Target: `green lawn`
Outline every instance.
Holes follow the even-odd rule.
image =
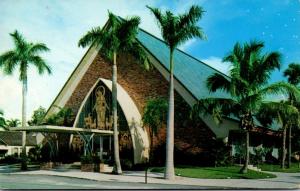
[[[298,168],[298,164],[296,163],[292,163],[290,168],[287,168],[283,169],[279,166],[281,165],[277,165],[265,164],[259,165],[259,169],[260,168],[264,171],[279,172],[293,173],[300,172],[300,168]]]
[[[240,174],[239,171],[241,167],[237,166],[225,167],[193,167],[189,166],[183,167],[185,166],[180,166],[175,168],[175,173],[180,176],[187,177],[195,178],[212,179],[256,179],[271,178],[275,178],[276,176],[272,174],[260,172],[249,170],[247,174]],[[154,167],[149,170],[152,172],[164,172],[164,167]]]

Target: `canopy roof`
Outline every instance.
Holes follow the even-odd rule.
[[[31,126],[14,128],[10,128],[10,131],[20,131],[33,132],[37,132],[56,133],[62,133],[73,134],[77,133],[92,134],[108,135],[112,135],[113,133],[113,131],[107,130],[91,129],[77,128],[72,127],[56,126],[47,125],[43,125],[41,126]]]
[[[22,132],[19,132],[13,131],[18,128],[14,127],[13,126],[12,131],[0,131],[0,145],[4,145],[15,146],[22,146]],[[26,135],[26,145],[29,146],[33,146],[37,145],[37,140],[36,136],[32,133]]]

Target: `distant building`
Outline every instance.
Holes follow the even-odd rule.
[[[22,151],[22,132],[8,131],[0,131],[0,158],[1,158],[8,155],[13,155],[20,156],[20,154]],[[35,133],[28,133],[26,139],[26,152],[29,153],[27,152],[31,149],[29,148],[33,148],[38,144],[39,144],[42,139],[43,138],[39,135]]]

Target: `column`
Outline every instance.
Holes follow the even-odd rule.
[[[103,160],[103,138],[104,137],[100,136],[100,160]]]

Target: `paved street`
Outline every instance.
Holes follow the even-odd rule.
[[[81,172],[75,169],[68,171],[54,171],[56,170],[48,171],[42,170],[22,172],[10,173],[6,175],[2,174],[0,178],[1,183],[3,178],[16,182],[21,185],[20,181],[26,183],[27,180],[33,184],[27,183],[29,187],[38,184],[38,186],[44,186],[55,185],[56,188],[67,188],[71,187],[84,188],[109,188],[113,189],[122,188],[137,188],[141,189],[146,188],[167,188],[172,189],[176,188],[204,189],[212,188],[217,189],[224,189],[229,188],[234,189],[238,188],[245,189],[300,189],[300,173],[274,173],[279,177],[271,179],[259,179],[255,180],[243,179],[202,179],[179,177],[177,176],[175,181],[169,181],[162,179],[163,175],[159,173],[149,173],[148,184],[144,184],[144,172],[140,171],[130,171],[126,172],[122,175],[116,175],[88,172]],[[77,178],[72,180],[70,177]],[[43,175],[53,175],[51,176],[45,176]],[[63,177],[56,177],[61,176]]]
[[[116,180],[111,179],[110,181],[96,181],[84,179],[63,177],[56,176],[42,175],[27,175],[5,174],[0,174],[0,189],[209,189],[214,187],[204,187],[184,185],[168,184],[148,184],[133,182],[119,182],[116,178]]]
[[[20,168],[19,165],[9,165],[7,166],[0,166],[0,189],[80,189],[160,189],[234,189],[300,189],[300,173],[274,173],[278,178],[266,179],[258,179],[254,180],[246,179],[203,179],[180,177],[178,175],[174,181],[165,180],[162,173],[148,173],[148,184],[145,184],[144,171],[126,171],[121,175],[117,175],[89,172],[82,172],[77,168],[73,168],[69,165],[65,165],[60,168],[49,170],[41,170],[36,166],[30,166],[30,171],[20,172]]]

